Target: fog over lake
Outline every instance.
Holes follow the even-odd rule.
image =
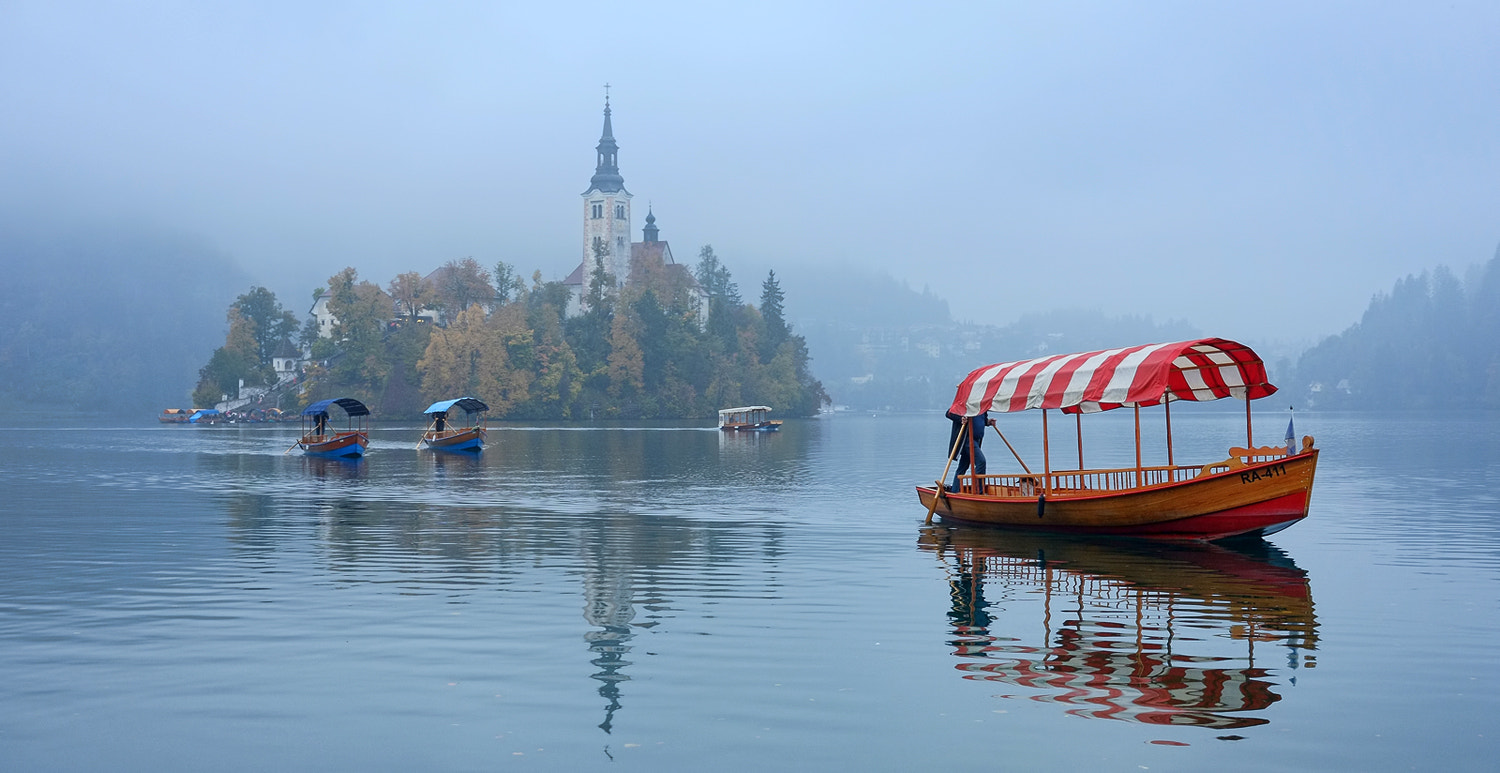
[[[1231,7],[1196,4],[761,4],[732,9],[670,3],[627,6],[590,2],[565,6],[261,3],[250,6],[8,3],[0,13],[0,205],[26,223],[111,220],[186,233],[225,254],[299,312],[331,274],[350,264],[375,281],[469,256],[560,279],[579,262],[579,198],[592,170],[607,82],[626,187],[653,211],[681,261],[709,243],[747,285],[774,267],[796,289],[801,267],[867,267],[943,296],[957,318],[1001,325],[1027,312],[1079,307],[1181,320],[1229,337],[1310,341],[1344,328],[1394,279],[1442,263],[1461,271],[1490,257],[1500,236],[1500,147],[1498,7],[1491,3],[1307,4],[1274,2]],[[794,320],[814,301],[792,293],[787,310]]]

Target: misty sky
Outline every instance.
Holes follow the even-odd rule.
[[[637,239],[649,201],[681,262],[710,242],[731,268],[865,264],[946,296],[957,318],[1005,324],[1024,312],[1083,307],[1188,320],[1207,333],[1249,338],[1322,336],[1342,330],[1399,277],[1445,263],[1458,271],[1491,258],[1500,237],[1500,3],[746,3],[720,9],[709,3],[65,3],[0,1],[0,203],[12,211],[141,222],[203,236],[303,314],[313,289],[347,264],[375,282],[465,256],[561,278],[579,261],[581,196],[592,174],[607,81],[626,186],[635,195]],[[742,289],[760,284],[740,270]]]

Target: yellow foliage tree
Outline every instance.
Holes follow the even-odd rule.
[[[431,400],[471,395],[487,403],[494,415],[503,415],[528,396],[528,375],[511,366],[506,347],[507,332],[501,325],[490,323],[482,306],[474,305],[460,313],[449,328],[433,330],[428,346],[417,367],[422,379],[422,391]]]

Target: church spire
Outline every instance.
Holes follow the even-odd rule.
[[[612,135],[611,112],[608,95],[606,94],[602,135],[596,148],[597,154],[596,171],[591,180],[591,189],[607,193],[615,193],[623,190],[623,177],[619,174],[618,161],[618,146]]]
[[[653,243],[659,241],[659,228],[655,225],[656,219],[651,208],[648,204],[648,214],[645,220],[645,226],[643,229],[643,240],[647,243]]]

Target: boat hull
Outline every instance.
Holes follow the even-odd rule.
[[[431,432],[424,434],[423,443],[428,449],[442,451],[457,451],[476,452],[482,450],[487,434],[484,427],[474,427],[455,432]]]
[[[367,432],[346,432],[330,436],[305,436],[297,445],[306,455],[336,458],[355,458],[363,456],[369,444]]]
[[[721,425],[720,429],[724,431],[739,432],[771,432],[780,430],[782,422],[778,420],[749,424],[729,424]]]
[[[946,521],[1060,533],[1132,536],[1168,539],[1213,540],[1242,535],[1266,535],[1285,528],[1307,516],[1317,459],[1316,449],[1298,455],[1249,465],[1180,482],[1130,490],[1102,492],[1055,491],[1048,497],[998,496],[957,492],[938,492],[935,487],[917,487],[920,502]]]

